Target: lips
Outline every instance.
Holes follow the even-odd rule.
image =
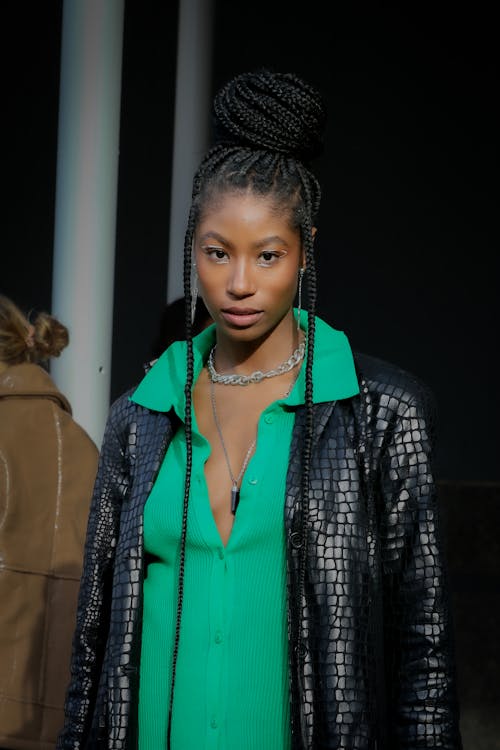
[[[251,308],[232,307],[221,310],[221,315],[228,324],[235,327],[245,327],[255,324],[262,316],[262,311]]]

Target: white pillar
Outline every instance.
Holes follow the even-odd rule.
[[[52,311],[70,330],[70,343],[59,359],[52,361],[51,375],[72,404],[74,417],[100,446],[109,405],[112,335],[114,267],[123,35],[124,0],[65,0],[63,8],[57,163]]]
[[[183,254],[185,230],[191,201],[192,179],[203,154],[208,145],[211,116],[211,69],[213,22],[213,0],[179,0],[178,41],[173,148],[167,294],[167,303],[183,295]]]

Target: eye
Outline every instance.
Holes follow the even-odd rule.
[[[216,263],[222,263],[227,262],[228,258],[227,252],[222,248],[218,246],[205,246],[203,249],[204,253]]]
[[[266,267],[270,266],[275,264],[281,256],[280,252],[274,251],[269,251],[267,250],[262,252],[259,256],[258,265]]]

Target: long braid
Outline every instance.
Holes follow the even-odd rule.
[[[167,732],[167,750],[170,750],[171,744],[172,715],[173,707],[176,672],[179,646],[183,603],[185,557],[187,530],[187,524],[192,466],[192,391],[194,370],[193,366],[194,362],[192,341],[191,288],[192,239],[194,230],[194,211],[191,210],[185,239],[183,276],[185,307],[186,361],[185,406],[184,422],[185,420],[186,464],[179,559],[179,567],[175,631],[172,661]]]
[[[172,716],[182,617],[188,512],[192,465],[192,393],[194,374],[191,315],[191,270],[193,241],[196,225],[202,212],[208,208],[211,200],[226,192],[250,192],[267,197],[290,218],[292,226],[300,230],[307,264],[308,318],[308,340],[305,381],[306,431],[303,447],[301,486],[301,515],[300,606],[304,598],[307,545],[309,479],[313,437],[313,371],[317,280],[313,251],[312,226],[319,209],[321,193],[319,183],[308,167],[309,160],[321,152],[326,114],[323,101],[315,89],[293,74],[278,74],[262,71],[236,77],[219,92],[214,101],[216,145],[207,152],[193,180],[192,201],[184,243],[184,282],[186,341],[185,425],[186,447],[186,465],[180,546],[177,603],[167,730],[167,750],[171,747]],[[301,644],[299,630],[297,644]],[[299,667],[303,659],[299,655]]]
[[[238,151],[237,147],[227,148],[215,146],[207,154],[193,180],[192,203],[185,236],[184,249],[183,278],[185,318],[186,360],[185,408],[184,416],[186,449],[186,464],[179,557],[179,566],[174,641],[172,659],[167,731],[167,750],[171,747],[172,717],[182,617],[184,586],[184,577],[189,499],[192,468],[192,392],[194,373],[194,362],[192,341],[191,274],[193,238],[198,212],[198,200],[204,175],[208,173],[215,173],[220,165]]]
[[[301,539],[299,569],[299,609],[305,600],[305,578],[307,557],[309,510],[309,484],[314,422],[313,407],[313,370],[315,335],[315,319],[317,288],[317,281],[315,259],[313,249],[312,227],[310,219],[313,197],[310,187],[310,173],[299,165],[298,170],[301,177],[305,198],[304,202],[306,208],[304,221],[301,227],[302,239],[306,253],[308,314],[306,371],[305,384],[306,426],[302,452],[301,495],[301,524],[300,531]],[[297,650],[299,669],[302,665],[304,654],[300,647],[302,622],[299,617],[297,639]]]

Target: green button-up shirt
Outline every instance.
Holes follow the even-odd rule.
[[[259,419],[256,448],[243,477],[238,508],[228,544],[223,545],[212,514],[203,470],[211,448],[199,431],[193,412],[193,465],[187,529],[183,608],[172,723],[172,750],[285,750],[291,746],[289,707],[286,596],[286,568],[284,506],[287,466],[296,405],[304,403],[305,370],[303,366],[291,394],[266,408]],[[144,585],[143,621],[139,705],[139,750],[158,750],[165,746],[175,624],[179,546],[185,466],[185,433],[182,424],[173,438],[144,510],[144,543],[150,559]],[[346,336],[316,317],[315,359],[313,367],[314,403],[350,397],[359,391],[349,344]],[[176,342],[156,361],[131,398],[143,406],[162,411],[173,410],[184,420],[186,342]],[[195,382],[214,342],[215,329],[212,325],[193,340]]]

